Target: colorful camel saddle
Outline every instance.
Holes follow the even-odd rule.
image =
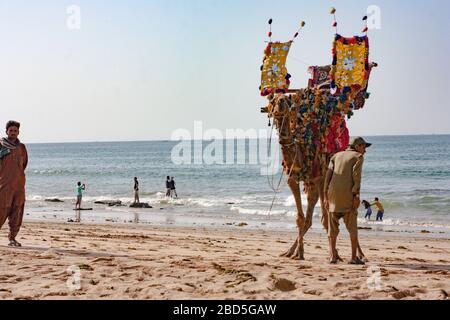
[[[331,66],[329,65],[327,66],[312,66],[308,68],[308,72],[311,76],[308,83],[308,87],[311,88],[316,88],[324,86],[322,85],[330,84],[330,78]]]

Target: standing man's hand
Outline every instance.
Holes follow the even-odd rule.
[[[359,196],[360,195],[354,195],[353,198],[353,209],[356,210],[358,209],[361,203]]]

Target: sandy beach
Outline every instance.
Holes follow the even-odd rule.
[[[247,230],[239,227],[217,228],[177,228],[114,224],[101,225],[45,222],[25,222],[18,239],[23,244],[22,248],[7,248],[7,227],[0,230],[0,299],[283,299],[447,299],[450,291],[450,240],[415,234],[373,233],[366,231],[361,233],[361,243],[369,262],[364,266],[348,265],[346,261],[337,265],[327,264],[327,240],[325,232],[310,232],[306,238],[306,261],[296,261],[278,256],[295,240],[295,233],[261,230]],[[343,258],[348,259],[350,252],[349,242],[344,230],[339,238],[338,247]],[[75,280],[78,272],[80,276],[80,281]]]

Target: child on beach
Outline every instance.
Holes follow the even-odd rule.
[[[366,219],[370,220],[372,212],[371,206],[369,202],[365,200],[364,201],[363,199],[362,204],[367,211],[366,212],[365,219]]]
[[[375,202],[370,205],[375,205],[378,209],[376,220],[377,221],[383,221],[384,211],[384,209],[380,201],[379,202],[379,198],[376,197],[375,200]]]
[[[75,208],[76,209],[80,210],[81,208],[82,196],[82,191],[85,190],[85,184],[81,184],[81,182],[78,182],[77,185],[76,191],[77,195],[77,199],[76,203]]]

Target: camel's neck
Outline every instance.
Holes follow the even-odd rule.
[[[290,143],[292,139],[292,133],[290,129],[290,118],[288,114],[276,120],[276,127],[279,135],[280,141],[281,142],[288,142]]]

